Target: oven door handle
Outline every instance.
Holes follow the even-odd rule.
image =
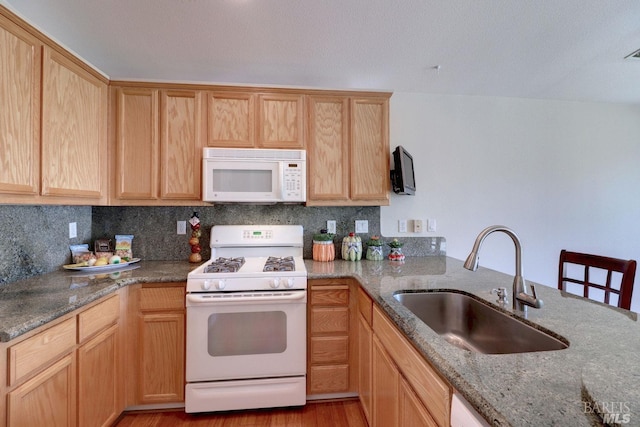
[[[306,298],[307,291],[294,291],[290,292],[262,294],[260,293],[250,294],[233,294],[229,293],[207,294],[187,294],[186,298],[188,303],[195,305],[225,305],[237,303],[272,302],[298,302]]]

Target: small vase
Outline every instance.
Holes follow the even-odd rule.
[[[405,257],[406,256],[402,253],[402,249],[403,248],[399,247],[393,248],[392,246],[388,259],[394,261],[404,261]]]
[[[383,258],[382,246],[368,246],[367,248],[366,259],[369,260],[382,260]]]
[[[317,241],[313,240],[313,260],[316,261],[326,262],[333,261],[335,257],[335,247],[333,241]]]

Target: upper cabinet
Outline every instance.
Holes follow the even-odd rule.
[[[258,115],[258,135],[257,146],[264,148],[276,148],[301,149],[305,147],[304,134],[304,95],[300,94],[260,94],[258,97],[259,114]]]
[[[41,54],[42,44],[33,36],[0,15],[0,159],[0,193],[31,195],[38,195],[40,182],[39,167],[40,127],[40,100]]]
[[[107,154],[107,86],[106,79],[80,61],[65,52],[35,30],[4,10],[0,10],[0,159],[0,203],[59,204],[106,204],[108,164],[104,160]]]
[[[201,91],[163,89],[139,87],[112,87],[112,102],[115,106],[114,113],[115,133],[114,189],[111,199],[111,205],[175,205],[201,203],[201,162],[204,137],[206,133],[203,108],[203,95]]]
[[[309,96],[309,134],[307,147],[308,153],[308,198],[307,205],[326,205],[341,206],[388,205],[390,181],[389,174],[389,165],[388,94],[356,97],[336,96],[329,97],[320,95]]]
[[[66,57],[45,46],[43,64],[42,110],[42,196],[64,196],[106,201],[107,167],[107,142],[106,137],[107,109],[107,85],[83,69]]]
[[[208,146],[234,148],[258,148],[301,149],[305,147],[304,112],[304,96],[301,92],[297,94],[285,93],[271,93],[244,91],[237,92],[215,91],[208,94],[208,128],[209,132],[208,141]]]

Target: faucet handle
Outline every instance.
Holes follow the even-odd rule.
[[[491,294],[496,293],[498,297],[497,303],[498,301],[498,303],[506,305],[508,302],[508,296],[507,289],[504,287],[498,287],[500,288],[495,288],[490,291]]]

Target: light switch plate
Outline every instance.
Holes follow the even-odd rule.
[[[427,222],[427,231],[430,232],[436,232],[437,226],[436,219],[428,219]]]
[[[69,225],[69,238],[76,238],[77,236],[77,223],[75,222],[70,222]]]
[[[328,220],[326,224],[327,232],[331,234],[336,234],[336,221],[334,220]]]
[[[182,235],[186,234],[186,221],[177,221],[177,233],[178,235]]]
[[[368,220],[356,220],[355,223],[355,233],[368,233]]]
[[[407,232],[407,220],[399,220],[398,223],[398,232],[405,233]]]
[[[423,220],[419,219],[415,219],[413,222],[413,232],[416,233],[422,233],[423,231]]]

